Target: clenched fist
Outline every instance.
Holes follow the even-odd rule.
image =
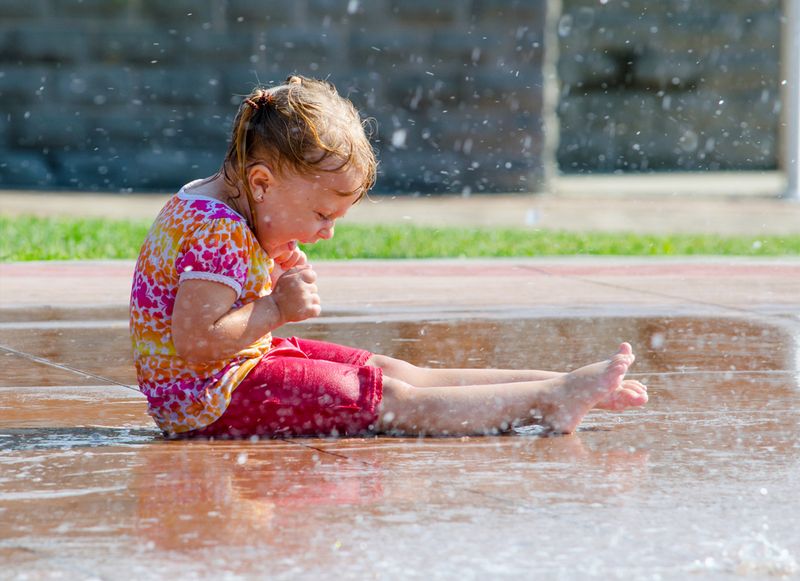
[[[319,316],[321,312],[320,299],[316,285],[317,275],[309,264],[292,268],[281,275],[275,285],[271,295],[279,311],[282,323],[297,322],[310,318]]]

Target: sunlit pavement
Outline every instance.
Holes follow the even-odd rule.
[[[509,436],[417,440],[387,438],[225,442],[169,442],[161,439],[146,414],[143,398],[135,390],[127,333],[126,306],[132,261],[0,264],[0,508],[0,579],[308,578],[662,578],[797,575],[800,571],[800,496],[800,260],[736,260],[546,259],[538,260],[357,261],[316,263],[325,310],[321,319],[288,327],[284,332],[347,343],[434,366],[492,366],[566,369],[606,356],[623,340],[631,341],[639,355],[632,374],[649,385],[651,400],[646,408],[623,413],[591,412],[576,435],[545,438],[529,427]]]

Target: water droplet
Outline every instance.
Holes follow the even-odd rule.
[[[697,150],[699,144],[699,140],[697,134],[691,130],[686,130],[679,140],[679,144],[682,149],[687,152],[692,152]]]
[[[564,14],[560,19],[558,25],[558,32],[559,36],[564,37],[568,36],[571,32],[573,24],[573,17],[569,14]]]
[[[402,129],[396,129],[393,133],[391,139],[392,146],[396,148],[405,148],[406,144],[407,130],[400,128]]]

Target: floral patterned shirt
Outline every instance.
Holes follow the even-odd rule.
[[[237,308],[271,292],[270,274],[274,264],[258,243],[243,217],[221,202],[212,198],[186,193],[189,184],[169,200],[156,219],[143,245],[134,273],[130,303],[130,328],[139,387],[148,400],[150,415],[165,433],[174,434],[205,427],[219,418],[228,406],[233,390],[271,347],[271,336],[267,334],[248,347],[226,360],[197,363],[188,362],[177,355],[171,333],[173,307],[179,285],[183,280],[196,279],[215,281],[230,287],[238,293],[233,308]]]

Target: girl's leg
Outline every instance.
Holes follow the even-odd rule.
[[[558,372],[534,370],[482,369],[429,368],[419,367],[402,360],[382,355],[374,354],[366,364],[381,368],[386,375],[399,379],[417,387],[456,386],[501,383],[512,383],[526,381],[537,381],[554,378],[563,374]]]
[[[385,376],[399,380],[418,388],[431,387],[481,385],[539,381],[560,377],[566,374],[559,372],[536,370],[481,369],[430,368],[419,367],[402,360],[382,355],[374,354],[366,364],[382,368]],[[648,400],[646,387],[637,380],[624,380],[620,386],[598,402],[595,408],[611,410],[621,410],[629,407],[644,405]]]
[[[457,386],[428,386],[423,389],[391,376],[388,372],[384,375],[383,396],[378,424],[378,431],[398,433],[441,435],[484,434],[507,430],[514,425],[529,423],[534,415],[541,416],[542,423],[556,433],[571,433],[590,409],[620,386],[627,370],[634,360],[630,346],[624,342],[618,352],[609,360],[584,367],[570,373],[541,380]]]

